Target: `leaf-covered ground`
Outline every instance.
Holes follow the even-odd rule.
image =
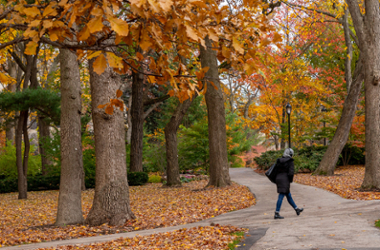
[[[334,172],[334,176],[314,176],[310,174],[296,174],[293,181],[303,184],[318,187],[330,191],[339,195],[344,198],[350,199],[361,200],[376,200],[380,199],[380,192],[363,192],[359,191],[364,178],[365,166],[348,166],[344,167],[338,167]]]
[[[136,220],[129,221],[121,227],[113,227],[106,225],[94,227],[79,225],[71,225],[64,227],[56,227],[52,225],[55,221],[58,197],[58,191],[28,192],[28,200],[17,200],[17,193],[5,194],[0,194],[0,246],[66,239],[140,230],[171,226],[190,223],[198,221],[231,211],[242,209],[253,205],[255,201],[253,196],[246,187],[235,184],[225,188],[210,188],[200,191],[191,191],[206,187],[207,181],[195,181],[186,184],[181,188],[161,188],[162,184],[148,184],[143,186],[130,188],[131,207],[137,218]],[[82,206],[84,217],[90,210],[94,193],[92,189],[82,193]]]
[[[113,241],[102,243],[97,243],[85,246],[79,246],[75,245],[69,246],[62,246],[58,248],[43,248],[46,249],[60,249],[65,250],[78,249],[78,247],[81,249],[135,249],[133,250],[163,249],[167,250],[174,249],[210,249],[215,250],[224,249],[228,249],[228,245],[232,243],[238,236],[237,236],[232,233],[244,231],[244,229],[229,226],[225,227],[217,225],[216,226],[198,227],[187,229],[182,229],[171,232],[157,234],[146,236],[137,236],[133,238],[120,238]],[[42,248],[38,249],[42,250]]]

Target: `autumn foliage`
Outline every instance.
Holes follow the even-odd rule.
[[[192,191],[196,189],[200,189],[207,185],[206,181],[196,181],[184,185],[184,187],[173,189],[161,188],[161,184],[150,184],[143,186],[130,188],[131,207],[137,218],[120,227],[113,227],[105,224],[97,227],[93,227],[82,225],[68,225],[64,227],[53,226],[56,216],[58,191],[30,192],[28,200],[18,200],[15,193],[0,195],[0,212],[2,216],[0,220],[0,228],[1,232],[0,245],[4,246],[75,238],[117,233],[171,226],[192,223],[219,215],[227,212],[249,207],[255,203],[254,197],[246,187],[235,184],[225,188],[209,188],[204,190]],[[91,207],[94,190],[83,191],[82,198],[83,214],[87,215]]]
[[[320,188],[322,188],[331,192],[335,193],[344,198],[358,200],[380,200],[380,194],[379,190],[369,191],[361,191],[360,188],[364,178],[365,166],[347,166],[345,167],[338,167],[335,171],[335,176],[316,176],[309,174],[298,174],[294,177],[295,182]]]

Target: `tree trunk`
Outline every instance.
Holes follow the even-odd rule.
[[[346,7],[345,12],[343,18],[343,26],[344,30],[345,42],[347,48],[346,53],[347,54],[345,60],[345,79],[346,83],[347,93],[349,93],[352,83],[353,78],[352,75],[351,66],[353,51],[352,43],[350,34],[349,19],[349,11]]]
[[[6,124],[6,138],[7,140],[12,142],[13,143],[15,139],[15,126],[13,121]],[[9,66],[8,74],[13,78],[16,80],[17,78],[17,64],[11,60],[9,58],[8,60],[8,68]],[[16,83],[12,84],[9,84],[7,87],[8,91],[13,92],[17,91],[16,90]],[[14,118],[15,117],[10,117],[10,119]]]
[[[346,0],[350,11],[356,33],[359,41],[358,45],[364,61],[365,76],[364,80],[365,92],[365,149],[366,153],[365,158],[365,176],[361,187],[365,189],[376,188],[380,188],[380,129],[380,110],[379,106],[380,102],[380,90],[379,86],[380,80],[380,21],[379,0],[365,0],[365,14],[363,15],[356,0]]]
[[[81,138],[81,96],[80,73],[76,54],[67,49],[60,49],[60,56],[61,78],[61,129],[61,174],[57,216],[55,225],[62,226],[62,225],[83,223],[84,219],[82,213],[81,194],[81,190],[83,178],[83,160]]]
[[[347,141],[355,114],[356,110],[364,77],[363,59],[361,54],[356,66],[354,73],[354,78],[351,84],[348,95],[345,101],[341,117],[336,131],[333,138],[328,147],[318,167],[315,172],[315,174],[320,175],[333,175],[337,163],[340,155]]]
[[[282,126],[282,128],[280,125],[281,129],[281,149],[285,149],[286,147],[286,143],[287,139],[283,137],[285,136],[284,129],[286,127]],[[282,106],[283,106],[282,113],[282,124],[285,124],[286,122],[286,117],[285,102],[284,102]]]
[[[202,68],[209,67],[209,70],[205,73],[205,78],[207,82],[207,91],[205,95],[208,115],[209,149],[210,159],[210,166],[209,170],[210,176],[209,186],[223,187],[231,184],[229,173],[226,131],[225,109],[223,95],[219,78],[218,67],[216,55],[216,51],[212,50],[212,43],[208,36],[205,39],[206,48],[200,45],[201,64]]]
[[[132,96],[130,96],[128,102],[127,120],[128,129],[127,132],[127,139],[126,137],[127,144],[131,144],[132,127],[131,111],[132,101]]]
[[[127,220],[136,218],[130,209],[129,190],[127,179],[126,162],[125,137],[123,112],[116,108],[111,116],[106,114],[103,109],[98,108],[99,105],[107,103],[112,98],[116,98],[116,92],[121,84],[121,78],[109,66],[101,76],[96,74],[93,69],[93,64],[94,60],[90,60],[90,78],[92,102],[92,115],[94,127],[96,163],[96,177],[95,194],[93,204],[85,223],[94,226],[109,222],[109,225],[122,225]]]
[[[181,186],[180,176],[179,171],[178,157],[177,140],[177,131],[186,113],[187,112],[196,96],[194,96],[193,99],[188,99],[178,105],[171,118],[164,130],[165,134],[166,145],[167,175],[167,181],[166,186]]]
[[[18,174],[18,190],[19,194],[18,199],[27,199],[27,177],[25,174],[23,161],[22,152],[22,137],[23,133],[24,121],[27,120],[28,116],[28,111],[21,111],[20,113],[20,117],[19,117],[16,129],[15,143],[16,149],[16,163]]]
[[[39,148],[41,159],[41,171],[43,176],[44,176],[48,175],[47,168],[47,166],[52,164],[50,160],[46,157],[45,149],[44,148],[43,141],[47,139],[45,138],[50,138],[50,127],[48,123],[45,120],[43,116],[39,116],[38,118],[39,136]]]
[[[143,126],[144,118],[143,120],[144,110],[144,105],[143,101],[144,93],[144,79],[142,74],[137,72],[133,72],[132,75],[133,79],[132,88],[132,104],[131,108],[132,128],[131,140],[130,163],[130,172],[143,172],[142,162],[143,140]]]

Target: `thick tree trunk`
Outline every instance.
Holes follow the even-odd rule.
[[[133,79],[132,88],[132,104],[131,108],[132,128],[131,140],[130,163],[130,172],[143,172],[142,162],[143,140],[143,127],[144,117],[143,119],[144,111],[144,79],[142,74],[137,72],[133,72],[132,75]]]
[[[83,223],[84,219],[82,213],[81,194],[81,190],[83,179],[83,160],[81,138],[81,120],[80,116],[81,110],[81,96],[80,73],[76,54],[67,49],[60,49],[60,56],[61,78],[61,157],[61,174],[57,216],[55,224],[60,226],[70,224],[74,224]]]
[[[333,138],[328,147],[318,167],[315,172],[315,174],[320,175],[333,175],[337,163],[340,155],[347,141],[355,114],[357,106],[364,77],[363,58],[360,56],[355,69],[354,74],[353,80],[351,84],[348,95],[345,101],[341,117],[336,131]]]
[[[208,114],[209,149],[210,159],[210,167],[209,171],[210,175],[210,180],[208,184],[213,186],[220,187],[226,186],[231,184],[229,173],[228,155],[227,148],[226,128],[225,111],[223,95],[219,78],[218,67],[216,55],[216,51],[212,50],[212,42],[207,36],[205,39],[206,48],[200,45],[201,63],[201,67],[210,67],[205,76],[207,83],[207,91],[205,96]]]
[[[28,111],[21,111],[20,113],[20,117],[19,117],[16,129],[15,143],[16,149],[16,163],[18,174],[18,193],[19,191],[18,199],[27,199],[27,175],[25,174],[23,161],[22,152],[22,140],[24,124],[28,117]]]
[[[167,181],[166,186],[181,186],[180,176],[179,171],[178,157],[177,140],[177,131],[186,113],[190,107],[193,101],[196,97],[194,95],[193,99],[189,99],[178,105],[171,118],[164,130],[165,134],[166,146],[167,173]]]
[[[50,138],[50,127],[48,123],[43,119],[45,118],[41,116],[39,117],[38,117],[39,137],[39,151],[41,158],[41,171],[43,176],[45,176],[48,174],[47,170],[47,166],[53,163],[46,157],[46,153],[44,148],[43,141],[47,139],[45,138]]]
[[[92,101],[92,115],[94,127],[96,162],[96,175],[95,196],[93,201],[93,205],[85,222],[90,225],[100,225],[107,222],[111,225],[122,225],[127,220],[135,218],[130,208],[129,193],[129,189],[127,180],[126,163],[125,136],[123,112],[116,108],[113,115],[106,114],[103,109],[98,108],[99,105],[107,103],[112,98],[116,98],[116,92],[121,84],[121,78],[108,66],[104,73],[100,75],[96,74],[93,69],[93,59],[90,63],[90,78]]]
[[[350,11],[354,26],[359,42],[359,48],[364,60],[365,76],[364,82],[365,90],[365,149],[366,153],[365,158],[366,163],[365,176],[361,187],[365,189],[374,188],[380,188],[380,129],[380,86],[379,88],[380,80],[380,13],[378,0],[365,0],[365,14],[363,15],[356,0],[346,0]]]

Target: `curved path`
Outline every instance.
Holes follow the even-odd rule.
[[[277,195],[275,186],[265,177],[254,173],[252,169],[246,168],[230,169],[231,179],[240,184],[248,186],[255,195],[257,202],[255,206],[245,209],[224,214],[214,218],[195,223],[185,225],[126,233],[52,242],[48,242],[10,247],[5,247],[0,249],[31,249],[64,245],[83,244],[113,240],[122,237],[132,237],[136,235],[147,235],[155,233],[172,231],[176,229],[210,225],[212,223],[224,225],[232,225],[244,227],[248,227],[252,236],[247,238],[246,245],[241,247],[244,249],[266,250],[273,249],[341,249],[357,250],[362,249],[380,249],[380,230],[374,226],[375,220],[380,218],[380,200],[374,201],[358,201],[344,199],[337,195],[314,187],[293,183],[291,189],[292,195],[297,205],[306,210],[298,217],[285,198],[280,213],[286,219],[278,220],[273,219]],[[254,246],[249,246],[249,241],[254,242]]]

